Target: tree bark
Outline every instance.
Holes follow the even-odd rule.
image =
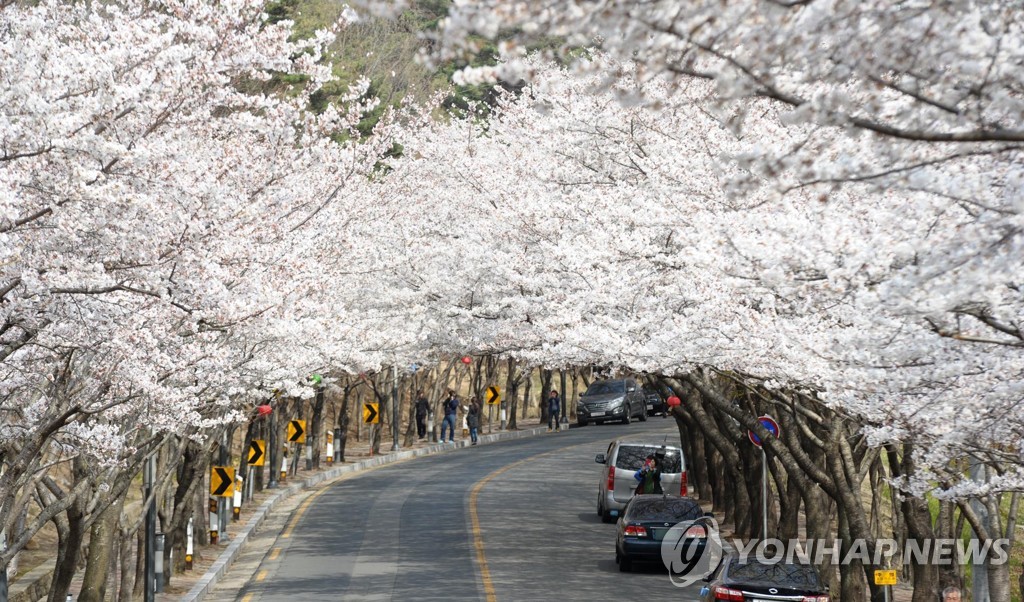
[[[131,602],[132,598],[135,574],[135,568],[132,564],[132,560],[134,559],[132,541],[133,543],[135,533],[131,532],[126,526],[127,521],[123,514],[120,518],[119,531],[119,543],[118,550],[120,569],[120,580],[117,599],[118,602]]]
[[[315,470],[320,468],[321,454],[321,433],[323,426],[323,415],[325,403],[325,388],[320,385],[316,386],[312,414],[311,425],[309,431],[312,456],[312,466]]]
[[[193,441],[188,441],[182,453],[182,457],[178,467],[178,478],[172,501],[172,511],[171,518],[165,529],[167,539],[164,552],[164,581],[169,584],[173,572],[180,573],[184,571],[184,561],[186,546],[188,520],[193,516],[193,497],[202,491],[201,487],[209,467],[210,454],[199,444]],[[246,438],[251,440],[251,427]],[[172,550],[174,559],[172,568]],[[246,445],[245,452],[249,451]]]
[[[123,496],[109,506],[92,526],[88,551],[88,555],[82,587],[78,597],[78,602],[103,602],[106,596],[108,576],[112,571],[111,558],[118,520],[123,508]]]
[[[62,536],[59,532],[58,556],[47,602],[64,602],[70,589],[71,583],[78,568],[78,562],[85,539],[87,512],[85,496],[78,496],[69,506],[65,512],[66,528]],[[87,477],[83,459],[79,457],[74,462],[74,478],[76,482]]]

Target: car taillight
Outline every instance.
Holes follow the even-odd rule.
[[[610,466],[609,468],[607,482],[607,489],[610,491],[614,491],[615,486],[614,482],[615,478],[615,466]]]
[[[743,602],[744,598],[742,592],[721,586],[716,586],[714,589],[714,599],[719,600],[725,600]]]
[[[688,471],[682,471],[680,479],[681,483],[680,490],[680,495],[684,497],[688,495]]]
[[[684,534],[684,537],[689,538],[707,538],[707,529],[702,526],[695,525],[688,528]]]
[[[830,597],[827,595],[822,595],[818,596],[804,596],[802,602],[830,602]]]
[[[623,533],[627,536],[642,537],[647,537],[647,532],[645,527],[633,525],[626,526],[625,533]]]

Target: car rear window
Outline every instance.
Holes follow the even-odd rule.
[[[674,521],[696,520],[704,516],[700,505],[690,499],[667,497],[641,498],[635,498],[630,502],[625,518],[629,520]]]
[[[616,393],[625,393],[625,382],[620,380],[621,381],[603,381],[592,383],[588,388],[585,394],[586,396],[601,395]]]
[[[816,588],[821,586],[815,568],[811,565],[779,563],[771,564],[764,564],[751,560],[744,562],[737,560],[729,569],[728,574],[731,579],[747,580],[761,582],[768,582],[779,585],[798,587],[809,587]]]
[[[631,445],[622,445],[616,457],[616,467],[625,470],[639,470],[642,466],[648,455],[655,455],[663,449],[659,446]],[[661,464],[661,472],[666,473],[681,473],[681,461],[679,449],[665,449],[665,456]]]

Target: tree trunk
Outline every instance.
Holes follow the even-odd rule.
[[[553,375],[553,370],[544,369],[542,372],[542,379],[541,392],[539,396],[540,425],[546,425],[548,418],[548,405],[547,403],[548,393],[551,388],[551,383]]]
[[[134,585],[132,591],[132,599],[138,599],[143,598],[146,578],[145,553],[145,529],[141,528],[136,530],[135,570]]]
[[[178,469],[178,481],[172,500],[171,519],[165,527],[166,541],[164,552],[164,573],[165,583],[169,583],[173,572],[180,573],[184,571],[184,561],[186,546],[188,520],[193,516],[193,502],[195,494],[202,491],[201,487],[208,469],[210,456],[201,445],[189,440],[185,446]],[[246,438],[251,441],[251,425]],[[248,450],[247,445],[243,454],[243,463]],[[172,567],[172,550],[175,561]]]
[[[336,461],[340,463],[345,462],[345,451],[348,437],[350,421],[350,405],[351,393],[354,386],[345,386],[343,394],[342,405],[336,420],[336,435],[335,439],[336,455]]]
[[[517,364],[514,358],[509,357],[507,360],[507,370],[505,390],[505,395],[499,407],[506,410],[506,430],[515,430],[517,403],[518,387],[523,375],[517,373]]]
[[[103,602],[106,596],[106,592],[108,576],[112,572],[111,558],[117,525],[123,506],[124,497],[122,496],[114,503],[110,505],[94,523],[91,530],[86,567],[81,591],[78,597],[78,602]]]
[[[65,513],[67,524],[67,528],[63,537],[59,536],[58,549],[58,556],[47,602],[64,602],[69,591],[73,579],[78,568],[78,562],[85,539],[87,512],[85,496],[79,496],[70,505]],[[74,472],[76,482],[80,479],[87,478],[85,467],[78,464],[85,461],[76,459]]]
[[[122,524],[119,525],[119,544],[118,548],[120,571],[120,580],[118,591],[117,602],[131,602],[132,598],[135,574],[135,568],[132,564],[132,560],[134,559],[132,542],[135,534],[128,530],[124,524],[126,517],[122,516],[121,519]]]
[[[312,454],[312,465],[313,469],[319,469],[320,467],[322,441],[321,440],[321,432],[323,428],[323,415],[325,403],[325,388],[317,385],[316,389],[312,411],[312,417],[309,432],[310,437],[309,442]]]
[[[528,410],[530,405],[529,401],[532,393],[533,371],[533,368],[530,368],[525,371],[525,382],[522,399],[521,418],[525,420],[528,416]]]

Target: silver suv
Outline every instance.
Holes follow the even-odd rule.
[[[676,446],[639,441],[617,440],[610,443],[606,453],[596,455],[595,461],[602,466],[597,507],[597,512],[604,522],[614,522],[632,497],[638,482],[634,475],[642,467],[648,455],[655,455],[661,467],[661,485],[664,493],[686,497],[688,493],[688,481],[685,458],[681,449]]]
[[[591,421],[598,423],[614,420],[629,424],[634,417],[644,422],[647,418],[646,398],[643,391],[632,378],[610,380],[602,380],[591,383],[585,393],[581,396],[577,405],[577,422],[579,426],[585,426]]]

